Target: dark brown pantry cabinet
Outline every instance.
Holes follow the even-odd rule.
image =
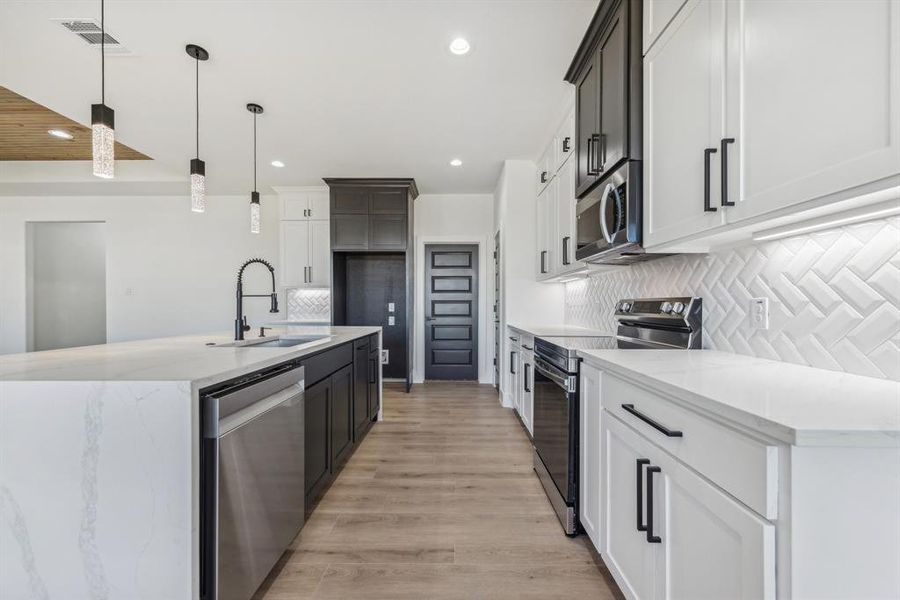
[[[642,6],[640,0],[602,0],[564,79],[576,86],[576,197],[582,197],[624,160],[641,159],[641,59]]]

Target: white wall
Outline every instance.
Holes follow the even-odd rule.
[[[424,378],[424,296],[425,274],[424,245],[434,243],[479,244],[479,299],[478,339],[479,373],[479,382],[489,384],[493,382],[493,314],[491,310],[493,302],[493,196],[489,194],[422,194],[415,201],[414,215],[415,263],[417,272],[415,278],[415,322],[414,382],[422,382]]]
[[[106,343],[106,246],[105,223],[91,222],[33,222],[26,227],[27,262],[29,270],[26,274],[28,303],[26,310],[27,346],[29,350],[45,350]]]
[[[535,270],[536,226],[536,205],[535,164],[528,160],[506,160],[494,194],[494,212],[501,242],[501,329],[502,342],[500,357],[501,390],[504,390],[505,379],[504,374],[508,373],[508,352],[506,348],[507,337],[505,333],[507,324],[532,325],[560,325],[564,323],[565,311],[565,289],[563,284],[537,283]],[[504,399],[504,405],[511,405]]]
[[[248,198],[244,196],[210,197],[205,214],[191,213],[187,195],[167,197],[0,197],[0,354],[26,351],[26,221],[106,221],[107,245],[107,337],[110,342],[192,333],[232,331],[235,306],[234,293],[237,269],[244,260],[257,255],[273,263],[278,274],[278,213],[274,197],[264,197],[261,234],[249,234]],[[258,265],[247,268],[244,291],[266,293],[270,290],[269,272]],[[267,299],[246,299],[244,310],[252,326],[281,316],[269,314]]]

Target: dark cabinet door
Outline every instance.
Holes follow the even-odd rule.
[[[380,357],[376,346],[370,351],[369,355],[367,375],[368,391],[368,417],[370,422],[376,418],[380,407],[380,398],[379,389]]]
[[[348,457],[353,445],[353,390],[352,365],[348,365],[331,375],[331,468],[333,473]]]
[[[354,398],[353,402],[354,410],[354,421],[355,441],[360,442],[370,422],[369,417],[369,375],[370,371],[369,350],[369,343],[357,341],[354,353]]]
[[[331,248],[338,251],[351,250],[365,250],[369,248],[369,215],[347,214],[331,214]]]
[[[331,416],[330,401],[331,380],[328,378],[306,389],[304,395],[305,408],[304,439],[305,489],[308,507],[311,499],[315,497],[330,478],[331,466],[330,421]]]
[[[394,215],[374,214],[369,216],[369,249],[376,250],[407,250],[407,215]]]
[[[343,188],[337,187],[332,189],[331,194],[331,214],[368,214],[369,210],[369,193],[367,189],[351,188]]]
[[[600,147],[600,117],[599,86],[600,76],[596,53],[593,59],[589,62],[576,85],[577,153],[576,151],[577,170],[576,195],[580,196],[590,188],[599,179],[599,172],[598,151]]]
[[[600,132],[599,155],[597,161],[601,173],[607,173],[626,156],[627,128],[627,78],[628,70],[626,5],[622,3],[614,15],[600,43],[597,58],[600,69]]]
[[[389,189],[383,190],[375,189],[370,192],[369,214],[407,214],[407,199],[408,193],[406,189]]]

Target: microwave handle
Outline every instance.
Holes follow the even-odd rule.
[[[607,183],[601,198],[599,220],[600,220],[601,230],[605,240],[610,243],[613,243],[613,237],[608,228],[606,221],[606,214],[607,204],[609,200],[610,193],[614,191],[614,187],[611,183]]]

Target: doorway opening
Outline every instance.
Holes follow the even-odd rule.
[[[439,380],[479,381],[479,350],[478,245],[462,244],[425,244],[425,266],[424,380]]]
[[[30,352],[107,343],[106,315],[106,231],[104,222],[27,222],[26,227],[26,348]]]

